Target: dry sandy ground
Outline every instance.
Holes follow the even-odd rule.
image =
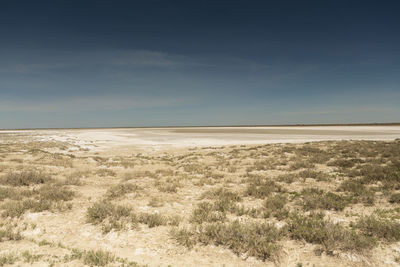
[[[67,142],[81,146],[102,147],[114,147],[119,145],[128,146],[132,145],[144,147],[151,147],[156,148],[160,146],[186,147],[191,146],[213,146],[247,144],[293,143],[330,140],[393,140],[400,137],[400,126],[310,126],[302,127],[299,126],[295,127],[196,127],[174,128],[129,128],[95,129],[49,130],[36,130],[16,131],[16,133],[21,134],[33,135],[40,138],[44,141],[56,141]],[[0,131],[0,133],[11,133],[15,131]]]
[[[37,212],[28,209],[19,217],[0,217],[0,226],[11,225],[21,232],[22,240],[8,240],[0,238],[0,255],[15,255],[14,264],[22,266],[78,266],[95,264],[95,261],[85,260],[84,251],[96,250],[109,251],[122,260],[110,261],[109,265],[124,266],[128,262],[152,266],[397,266],[400,258],[400,243],[380,241],[379,246],[362,253],[342,250],[316,253],[321,245],[289,237],[279,240],[280,252],[264,261],[250,252],[236,253],[224,245],[195,243],[193,247],[188,248],[178,242],[171,234],[172,229],[189,228],[193,225],[193,212],[202,201],[217,201],[212,199],[204,199],[204,194],[218,188],[224,188],[241,196],[240,204],[247,209],[261,209],[263,199],[247,193],[250,183],[247,177],[282,178],[278,183],[284,190],[279,192],[290,198],[310,186],[333,192],[349,175],[338,166],[327,163],[341,158],[342,153],[348,153],[366,144],[365,151],[374,154],[375,149],[384,146],[384,142],[365,143],[351,140],[369,140],[384,141],[391,146],[390,159],[397,157],[395,138],[400,138],[400,126],[326,126],[322,127],[230,127],[94,129],[0,131],[0,178],[12,173],[34,170],[48,175],[57,181],[59,186],[75,193],[73,199],[65,202],[73,205],[66,208],[59,203],[48,210]],[[88,221],[88,209],[103,199],[113,204],[129,206],[136,213],[161,214],[165,221],[156,227],[150,227],[149,223],[141,221],[134,227],[123,218],[114,225],[107,225],[109,218],[98,223]],[[389,196],[377,191],[374,206],[365,206],[359,203],[349,205],[343,210],[326,210],[326,217],[346,225],[363,215],[375,214],[378,209],[390,210],[400,208],[399,204],[388,204]],[[306,155],[307,161],[311,157],[315,161],[311,164],[303,160],[304,142],[316,141],[306,147],[312,151],[323,151],[325,159],[319,160],[320,155],[314,156]],[[265,219],[255,216],[228,213],[227,222],[238,218],[242,222],[252,221],[259,222]],[[310,170],[326,178],[305,177],[289,182],[284,180],[287,174],[297,178],[300,172]],[[297,198],[285,205],[288,210],[303,212]],[[272,217],[266,220],[280,227],[287,223]],[[387,152],[380,152],[364,164],[378,161]],[[41,185],[28,185],[17,189],[39,190]],[[116,190],[127,184],[136,185],[137,189]],[[117,191],[117,197],[109,197],[113,189]],[[8,201],[7,197],[0,201],[1,206]],[[329,151],[339,151],[336,157]],[[369,158],[357,153],[362,160]],[[10,188],[6,183],[0,188]]]

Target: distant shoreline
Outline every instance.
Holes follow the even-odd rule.
[[[238,127],[302,127],[325,126],[400,126],[400,122],[392,122],[390,123],[359,123],[337,124],[323,124],[319,123],[313,124],[279,124],[263,125],[259,124],[253,125],[203,125],[181,126],[126,126],[104,127],[84,127],[60,128],[56,127],[52,128],[0,128],[0,131],[25,130],[81,130],[88,129],[86,130],[94,129],[92,130],[99,129],[141,129],[164,128],[207,128]]]

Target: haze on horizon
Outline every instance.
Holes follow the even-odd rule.
[[[0,128],[81,127],[147,126],[186,125],[222,125],[399,122],[400,114],[400,4],[396,1],[286,1],[279,3],[263,1],[23,1],[0,1]]]

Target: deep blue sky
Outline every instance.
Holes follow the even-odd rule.
[[[53,127],[79,127],[191,125],[268,124],[388,122],[400,121],[400,3],[396,1],[171,1],[164,0],[118,1],[31,1],[5,0],[0,2],[0,128]]]

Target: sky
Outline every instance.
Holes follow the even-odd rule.
[[[0,128],[38,128],[225,125],[400,122],[400,1],[248,1],[182,1],[154,0],[108,1],[96,0],[40,1],[2,0],[0,4]]]

